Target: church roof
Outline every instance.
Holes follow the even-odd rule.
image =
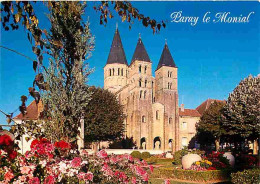
[[[131,61],[131,65],[135,60],[150,62],[151,62],[150,58],[149,57],[142,41],[141,38],[139,38],[137,43],[135,51]]]
[[[120,35],[118,29],[116,29],[112,43],[110,50],[110,52],[107,60],[107,64],[111,64],[115,63],[124,64],[128,65],[127,62],[125,54],[121,40]]]
[[[225,103],[225,101],[223,100],[212,99],[208,99],[205,101],[195,109],[202,115],[210,106],[210,105],[216,101],[216,102],[220,102]]]
[[[175,67],[176,67],[175,63],[169,50],[167,43],[166,42],[161,56],[161,57],[156,70],[160,69],[162,66]]]

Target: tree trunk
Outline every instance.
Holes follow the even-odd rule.
[[[253,154],[258,154],[258,140],[256,140],[258,139],[254,140],[253,145]]]
[[[219,138],[215,140],[215,143],[216,151],[218,151],[220,146],[220,139]]]
[[[98,142],[94,142],[93,145],[93,149],[95,155],[98,151]]]

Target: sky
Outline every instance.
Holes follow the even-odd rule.
[[[178,82],[179,104],[184,103],[185,108],[195,108],[208,98],[221,100],[226,99],[240,81],[251,74],[256,77],[260,72],[260,61],[259,57],[260,49],[260,24],[259,17],[260,11],[259,2],[174,2],[163,1],[159,2],[132,2],[133,6],[137,8],[139,12],[154,19],[167,21],[166,28],[157,33],[153,34],[152,29],[144,27],[137,19],[129,30],[129,23],[124,22],[117,16],[108,20],[108,24],[105,26],[99,24],[99,13],[96,13],[93,9],[94,2],[89,2],[84,17],[85,21],[89,20],[92,34],[95,36],[95,49],[92,54],[92,57],[87,61],[91,67],[95,70],[89,77],[88,84],[103,87],[103,68],[106,63],[117,23],[126,55],[128,63],[130,63],[140,33],[141,37],[149,56],[152,61],[153,75],[159,61],[166,38],[167,43],[178,69]],[[32,62],[21,56],[7,50],[1,48],[0,53],[0,109],[7,113],[15,112],[16,116],[19,112],[18,108],[21,103],[20,98],[23,95],[28,94],[28,88],[32,86],[35,74],[32,68]],[[15,31],[4,31],[1,26],[1,36],[0,45],[10,48],[36,59],[33,53],[25,31],[23,27]],[[230,12],[230,16],[243,17],[252,12],[248,23],[235,23],[213,22],[214,16],[220,12]],[[48,29],[50,25],[46,17],[47,9],[41,2],[36,2],[35,9],[36,14],[39,19],[39,27]],[[189,22],[172,22],[171,13],[182,11],[182,16],[199,17],[197,24],[192,26]],[[210,12],[209,14],[211,18],[208,23],[203,23],[202,19],[206,12]],[[5,116],[0,113],[0,124],[5,124]],[[27,106],[34,98],[30,97],[27,102]],[[45,57],[44,62],[48,66],[48,61]]]

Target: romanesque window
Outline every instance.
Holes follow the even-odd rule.
[[[113,75],[114,77],[115,70],[113,67]]]
[[[168,89],[170,89],[170,83],[168,81]]]
[[[112,74],[112,72],[110,68],[109,70],[109,76],[113,75]]]
[[[187,122],[182,122],[182,129],[185,130],[187,129]]]
[[[141,89],[139,98],[141,99],[142,97],[142,91]]]
[[[170,77],[170,72],[168,70],[168,77]]]
[[[146,91],[144,91],[144,100],[146,97]]]
[[[139,65],[139,73],[141,73],[141,65]]]
[[[120,68],[118,68],[118,75],[120,75]]]
[[[145,123],[146,121],[145,116],[142,116],[142,122]]]
[[[123,67],[121,70],[121,74],[123,77]]]
[[[145,66],[144,71],[145,75],[147,71],[147,66]]]
[[[169,89],[173,88],[172,87],[172,83],[169,83]]]
[[[145,87],[147,87],[147,80],[145,80]]]
[[[139,87],[141,87],[141,83],[142,83],[141,79],[139,79]]]
[[[172,124],[172,118],[170,116],[169,120],[169,124]]]
[[[159,120],[159,110],[157,110],[156,113],[156,119]]]
[[[170,77],[172,77],[172,72],[170,72]]]

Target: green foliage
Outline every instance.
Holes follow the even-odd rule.
[[[131,148],[136,147],[136,142],[134,142],[133,137],[129,138],[127,137],[125,138],[120,138],[115,140],[109,144],[109,148],[112,149],[133,149]]]
[[[241,172],[233,173],[231,175],[231,179],[232,183],[237,184],[259,184],[260,182],[260,170],[259,168],[257,169],[245,170]]]
[[[220,102],[214,101],[209,107],[203,114],[200,120],[197,124],[196,127],[197,131],[197,135],[196,136],[199,143],[203,146],[208,145],[215,141],[218,144],[222,135],[226,134],[226,132],[222,125],[223,119],[222,111],[225,104],[224,102]],[[217,150],[219,145],[217,145],[216,144]]]
[[[148,164],[153,164],[157,162],[158,160],[159,159],[155,156],[152,156],[146,159],[144,160],[146,160]]]
[[[47,40],[45,46],[49,48],[50,60],[49,67],[44,74],[44,76],[49,86],[49,90],[43,93],[43,97],[42,99],[46,107],[45,110],[45,123],[42,124],[45,136],[51,140],[62,140],[75,141],[79,131],[80,122],[84,110],[88,105],[91,95],[86,84],[89,74],[91,73],[85,60],[89,58],[94,47],[94,39],[91,34],[88,23],[83,23],[82,17],[84,8],[83,4],[79,2],[64,2],[55,3],[57,7],[50,9],[49,19],[51,23],[50,31],[46,33]]]
[[[141,159],[141,153],[138,151],[133,151],[130,155],[135,158]]]
[[[125,117],[123,113],[123,107],[119,103],[115,95],[108,91],[100,88],[91,87],[89,90],[92,94],[92,96],[88,106],[86,106],[84,110],[85,114],[85,141],[90,142],[94,142],[114,140],[117,138],[121,138],[124,130],[124,119]]]
[[[229,179],[229,175],[230,171],[229,170],[225,171],[216,170],[204,171],[187,170],[171,168],[166,168],[162,167],[160,168],[156,168],[151,176],[151,178],[164,178],[181,180],[185,180],[197,182],[206,182],[213,181],[211,182],[220,181],[225,181]]]
[[[223,123],[224,127],[227,131],[229,135],[234,136],[239,136],[243,138],[246,138],[250,140],[254,140],[259,137],[260,131],[260,102],[259,104],[260,98],[260,75],[254,77],[250,75],[250,76],[240,82],[239,84],[228,97],[227,104],[224,109],[225,120]]]
[[[141,158],[144,159],[150,158],[151,156],[152,155],[148,152],[142,152],[141,154]]]

